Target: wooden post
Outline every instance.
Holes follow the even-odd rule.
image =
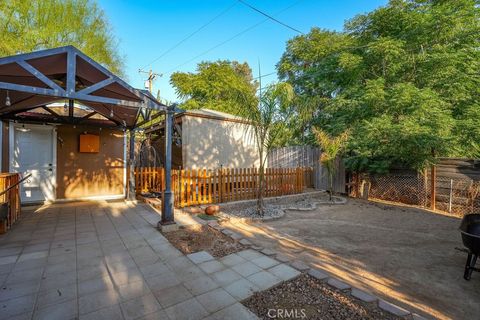
[[[136,199],[135,180],[135,175],[134,177],[135,169],[134,165],[135,161],[135,158],[134,160],[135,154],[134,150],[135,140],[135,131],[130,129],[129,134],[129,155],[127,165],[128,163],[129,171],[129,176],[127,177],[128,185],[126,192],[128,200],[133,201]]]
[[[218,183],[219,201],[217,202],[222,203],[223,201],[224,189],[223,172],[223,166],[221,166],[219,170],[218,168]]]
[[[436,210],[436,167],[437,166],[433,165],[431,167],[431,208],[432,210]]]

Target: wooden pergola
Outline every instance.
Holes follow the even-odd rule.
[[[135,131],[150,119],[152,112],[164,114],[168,129],[165,136],[165,149],[166,189],[163,196],[162,224],[173,224],[173,195],[171,191],[171,179],[170,175],[171,163],[172,117],[177,110],[175,106],[166,106],[154,98],[149,91],[134,88],[73,46],[66,46],[0,58],[0,120],[8,120],[37,123],[83,124],[128,130],[130,134],[129,166],[133,174],[134,143]],[[87,112],[80,117],[74,113],[76,103],[82,105]],[[134,184],[130,175],[129,198],[134,197]],[[63,112],[51,107],[53,103],[63,103],[64,107]]]

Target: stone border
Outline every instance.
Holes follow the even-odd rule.
[[[332,196],[333,201],[314,201],[312,202],[312,206],[311,208],[297,207],[282,207],[283,210],[304,211],[311,211],[316,210],[319,206],[320,205],[342,205],[347,203],[347,198],[336,196]]]
[[[375,301],[377,307],[391,314],[401,317],[405,317],[409,316],[416,320],[426,320],[426,318],[416,313],[412,312],[394,304],[384,300],[381,298],[363,290],[357,288],[331,275],[325,269],[311,267],[307,264],[300,260],[290,261],[287,257],[282,254],[270,249],[255,245],[251,241],[242,237],[237,241],[241,241],[245,240],[245,247],[255,250],[280,262],[289,264],[292,267],[302,273],[307,274],[327,284],[332,287],[350,295],[359,300],[368,303],[374,303]],[[217,230],[232,237],[234,234],[238,240],[239,234],[226,228],[215,222],[211,222],[207,224]]]
[[[217,204],[220,208],[221,220],[228,220],[234,223],[242,222],[240,223],[260,222],[277,220],[282,218],[286,214],[285,210],[304,211],[311,211],[317,209],[319,205],[341,205],[347,203],[347,198],[337,196],[333,196],[333,202],[320,200],[312,202],[312,208],[294,207],[289,207],[285,205],[280,205],[278,209],[283,212],[279,216],[253,217],[240,217],[225,213],[226,210],[234,210],[236,206],[248,204],[255,204],[256,199],[243,200]],[[265,198],[265,204],[271,204],[279,200],[287,198],[302,199],[306,196],[321,194],[325,194],[325,191],[313,191],[304,193]]]
[[[280,215],[279,216],[275,216],[253,217],[239,217],[234,215],[230,215],[221,211],[219,213],[220,219],[218,220],[223,221],[229,221],[233,223],[245,223],[260,222],[271,221],[280,219],[284,217],[286,213],[284,209],[279,208],[278,211],[280,211]]]

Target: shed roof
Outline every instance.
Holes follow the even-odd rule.
[[[220,111],[203,108],[204,109],[200,109],[188,110],[183,113],[181,113],[177,116],[182,116],[186,115],[189,116],[194,116],[207,117],[214,118],[218,120],[230,120],[245,121],[245,119],[239,116],[234,115]]]

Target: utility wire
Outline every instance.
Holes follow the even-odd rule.
[[[240,36],[244,34],[262,24],[269,20],[268,18],[265,19],[249,27],[229,38],[210,48],[205,51],[186,61],[176,66],[168,71],[167,73],[170,73],[185,65],[210,52]],[[298,0],[291,5],[274,14],[277,15],[286,11],[292,7],[296,5],[303,0]]]
[[[238,0],[235,0],[233,3],[217,15],[194,31],[165,51],[159,56],[153,60],[143,67],[140,69],[144,69],[152,64],[156,62],[172,51],[191,38],[209,25],[222,16],[232,9],[238,2]]]
[[[268,18],[269,19],[274,21],[281,25],[298,33],[303,35],[304,33],[301,31],[287,24],[282,22],[270,15],[262,11],[251,5],[245,1],[241,0],[238,0],[239,2],[253,10]]]
[[[258,77],[253,78],[253,80],[260,79],[260,78],[269,76],[273,75],[277,73],[275,70],[274,72],[272,72],[262,75],[256,76]]]

